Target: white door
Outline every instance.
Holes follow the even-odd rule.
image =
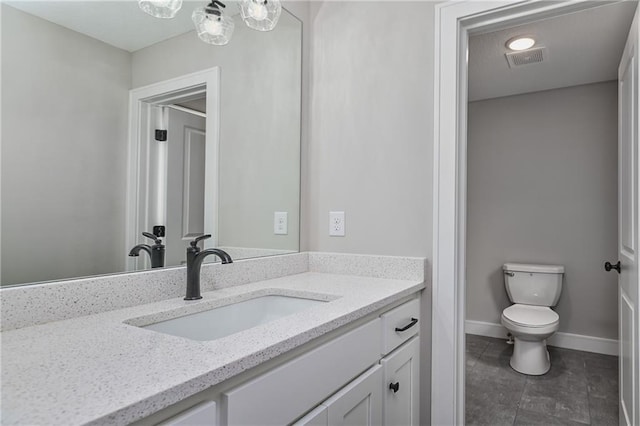
[[[166,246],[166,253],[165,264],[171,266],[181,264],[186,258],[186,249],[192,239],[204,233],[205,179],[205,132],[206,120],[202,117],[173,109],[169,108],[168,115],[167,141],[162,143],[167,143],[166,234],[164,242]]]
[[[619,363],[620,391],[620,425],[639,425],[639,380],[640,368],[638,348],[639,308],[638,293],[639,284],[638,265],[638,199],[640,183],[638,176],[638,123],[639,119],[638,102],[638,91],[639,87],[638,66],[639,39],[638,28],[638,11],[636,13],[619,68],[619,184],[619,229],[618,233],[619,249],[619,349],[620,359]]]

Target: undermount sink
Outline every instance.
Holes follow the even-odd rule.
[[[176,336],[202,341],[208,341],[217,339],[299,312],[326,302],[326,301],[285,296],[272,295],[259,297],[193,314],[144,326],[142,328]]]

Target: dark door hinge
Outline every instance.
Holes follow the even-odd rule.
[[[157,237],[165,237],[166,233],[166,229],[164,225],[155,225],[157,226],[153,226],[153,234]]]

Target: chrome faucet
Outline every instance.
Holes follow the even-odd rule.
[[[196,238],[190,242],[190,247],[187,248],[186,262],[187,264],[187,286],[185,300],[196,300],[202,298],[200,290],[200,272],[201,266],[205,258],[210,255],[215,255],[219,257],[224,265],[233,262],[229,254],[222,250],[213,248],[201,251],[201,249],[197,246],[198,242],[211,237],[211,235],[207,234]]]
[[[141,244],[137,245],[130,250],[129,256],[135,257],[139,256],[139,252],[142,250],[146,252],[149,256],[151,261],[151,267],[153,268],[164,267],[165,250],[165,246],[162,244],[162,240],[158,238],[153,234],[147,232],[143,232],[142,235],[148,238],[153,239],[155,244],[152,246],[145,244]]]

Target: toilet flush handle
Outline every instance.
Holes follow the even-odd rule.
[[[508,276],[513,277],[515,276],[515,273],[514,272],[506,271],[503,273]]]

